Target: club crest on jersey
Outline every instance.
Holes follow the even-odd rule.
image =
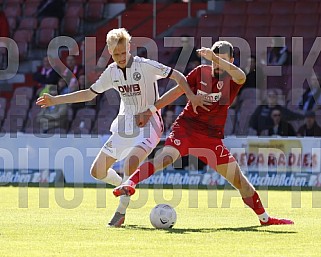
[[[218,81],[217,84],[217,89],[220,90],[223,88],[224,84],[224,82],[222,81]]]
[[[139,81],[141,78],[141,74],[138,72],[134,72],[133,74],[133,78],[135,81]]]
[[[178,146],[181,145],[181,141],[178,139],[174,139],[174,144]]]

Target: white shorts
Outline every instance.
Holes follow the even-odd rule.
[[[128,136],[122,134],[114,132],[109,138],[102,148],[101,151],[115,159],[119,161],[127,157],[129,153],[133,148],[138,146],[143,148],[148,154],[156,147],[160,140],[161,133],[152,129],[141,128],[137,134],[138,135]]]

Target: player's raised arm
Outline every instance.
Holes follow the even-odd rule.
[[[232,77],[233,81],[240,85],[245,83],[246,77],[245,73],[238,67],[233,64],[234,58],[230,55],[231,60],[226,60],[220,57],[216,54],[214,53],[212,49],[203,47],[202,48],[197,50],[197,51],[200,55],[206,59],[215,63],[219,66],[220,69],[224,70]]]
[[[52,96],[52,95],[46,93],[42,96],[37,99],[36,104],[44,108],[55,105],[63,104],[67,103],[71,103],[84,102],[92,100],[92,99],[98,95],[95,93],[90,89],[84,89],[86,90],[82,90],[63,95]]]

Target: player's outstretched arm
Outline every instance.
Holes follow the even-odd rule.
[[[207,111],[211,111],[204,105],[208,105],[213,104],[207,101],[206,100],[203,96],[197,95],[194,94],[191,89],[187,82],[186,77],[180,72],[174,69],[170,78],[176,81],[179,86],[184,92],[189,100],[190,100],[193,107],[193,111],[197,114],[198,114],[197,110],[196,110],[198,106],[202,108]]]
[[[46,93],[42,96],[37,99],[36,104],[44,108],[55,105],[70,103],[84,102],[89,101],[96,97],[97,95],[89,89],[84,89],[86,90],[82,90],[67,94],[63,95],[53,96],[49,94]]]
[[[210,61],[212,61],[219,65],[219,67],[227,72],[237,84],[244,84],[246,79],[246,75],[245,74],[241,69],[230,62],[221,58],[217,55],[209,48],[202,47],[202,48],[197,50],[198,54],[199,54],[206,59]]]

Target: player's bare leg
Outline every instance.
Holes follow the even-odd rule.
[[[100,180],[106,183],[116,186],[120,185],[122,180],[120,176],[116,173],[116,171],[111,168],[114,163],[117,160],[102,151],[101,150],[95,159],[91,167],[90,173],[95,179]]]
[[[163,169],[174,162],[180,157],[180,152],[175,148],[170,146],[166,146],[159,150],[155,155],[154,159],[143,164],[131,175],[127,181],[123,182],[123,184],[119,186],[114,189],[113,194],[117,197],[123,195],[131,195],[135,193],[135,185],[147,178],[153,174],[157,171]]]
[[[294,224],[294,222],[290,220],[285,219],[281,219],[270,217],[265,210],[258,194],[253,186],[244,175],[236,161],[230,163],[218,165],[216,169],[218,173],[227,179],[235,188],[239,190],[240,193],[245,204],[251,208],[257,215],[260,221],[261,225],[281,225]]]
[[[148,151],[138,146],[133,148],[133,149],[128,155],[125,160],[124,167],[123,166],[124,172],[123,182],[127,181],[130,175],[138,168],[140,163],[147,158],[147,157],[151,151],[151,149],[148,150]],[[127,210],[130,200],[130,195],[132,194],[128,194],[124,191],[120,198],[119,204],[117,208],[113,217],[108,224],[110,226],[119,227],[124,223],[125,219],[126,210]],[[131,186],[131,190],[135,190],[135,188]]]

